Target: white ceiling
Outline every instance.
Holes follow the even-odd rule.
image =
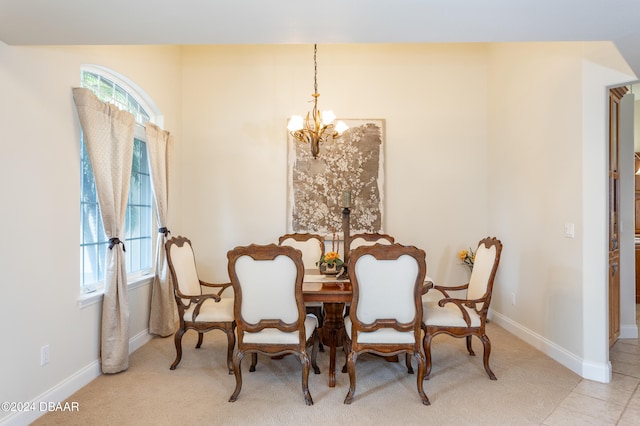
[[[320,1],[296,0],[0,0],[0,41],[12,45],[193,44],[374,43],[542,41],[613,41],[636,73],[640,76],[640,0],[326,0]]]

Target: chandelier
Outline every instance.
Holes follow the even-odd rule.
[[[319,96],[317,78],[317,44],[314,44],[314,92],[312,96],[313,107],[312,111],[308,112],[304,119],[300,116],[292,116],[287,127],[293,137],[299,141],[310,144],[312,157],[317,158],[319,154],[319,146],[329,140],[339,137],[348,127],[344,122],[340,121],[334,125],[333,122],[337,116],[331,111],[320,112],[317,105]]]

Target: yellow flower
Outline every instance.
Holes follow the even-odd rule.
[[[471,249],[467,250],[461,250],[458,254],[458,258],[466,265],[472,269],[475,261],[475,255],[476,253]]]
[[[343,265],[344,264],[343,260],[341,260],[338,253],[334,251],[328,251],[317,263],[316,261],[316,265],[326,264],[332,267],[335,265],[339,267]]]
[[[337,252],[329,251],[325,256],[325,261],[329,261],[338,259],[339,257],[338,253]]]

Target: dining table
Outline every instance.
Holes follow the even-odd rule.
[[[346,304],[352,302],[352,285],[348,275],[324,275],[316,269],[305,269],[303,284],[303,301],[308,302],[322,302],[324,310],[324,320],[320,332],[320,338],[323,344],[329,346],[329,387],[335,387],[336,381],[335,368],[337,347],[342,346],[342,338],[344,327],[344,322],[343,318]],[[425,277],[422,293],[423,295],[434,286],[431,278]]]

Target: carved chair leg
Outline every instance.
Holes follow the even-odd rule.
[[[173,363],[170,367],[170,370],[175,370],[175,369],[180,362],[181,361],[182,353],[182,347],[181,343],[182,337],[184,334],[186,330],[182,328],[181,328],[176,331],[174,338],[175,345],[176,349],[176,357]]]
[[[200,348],[202,344],[203,340],[204,333],[200,332],[198,332],[198,341],[196,347],[196,348]]]
[[[431,345],[431,343],[433,336],[425,333],[423,340],[423,348],[425,356],[426,361],[425,374],[425,379],[429,379],[429,376],[432,368]]]
[[[317,364],[317,357],[319,346],[319,335],[317,329],[316,329],[313,334],[313,342],[311,360],[311,364],[313,368],[314,372],[314,374],[320,374],[321,372]]]
[[[430,402],[424,390],[424,384],[423,384],[426,365],[425,357],[421,350],[413,354],[416,359],[418,364],[417,385],[418,392],[421,398],[423,405],[430,405]]]
[[[405,361],[407,369],[408,374],[414,374],[414,371],[412,367],[411,360],[411,354],[408,352],[406,352],[405,355]]]
[[[318,328],[322,329],[322,328],[324,324],[325,317],[323,308],[322,307],[317,311],[319,311],[319,315],[318,317],[319,323]],[[324,346],[320,338],[319,341],[319,348],[320,352],[324,352]]]
[[[471,356],[475,356],[475,354],[472,348],[472,335],[468,335],[467,337],[466,335],[466,343],[467,349],[469,353]]]
[[[356,385],[356,379],[355,364],[357,357],[357,353],[350,351],[347,357],[347,367],[349,375],[349,383],[350,381],[349,390],[344,400],[344,404],[351,404],[355,393]]]
[[[228,341],[227,356],[227,360],[228,372],[230,375],[233,374],[233,369],[232,362],[233,352],[235,345],[235,333],[233,328],[232,328],[225,330],[227,335]]]
[[[346,335],[346,331],[343,331],[343,340],[342,338],[343,346],[343,350],[345,354],[345,363],[341,371],[343,373],[347,373],[347,359],[349,352],[350,354],[351,348],[350,341]]]
[[[229,402],[234,402],[236,401],[241,390],[242,385],[241,362],[244,356],[244,352],[237,351],[233,357],[233,369],[236,381],[236,386],[234,391],[229,400]]]
[[[308,354],[304,352],[300,354],[300,358],[302,365],[302,388],[305,401],[307,406],[313,405],[313,401],[310,393],[308,385],[308,381],[310,369],[310,360]]]
[[[257,363],[258,362],[257,353],[253,352],[254,353],[251,353],[252,360],[249,371],[253,373],[256,369]]]
[[[480,337],[484,347],[483,361],[485,370],[491,380],[497,380],[495,375],[489,366],[489,360],[491,349],[491,344],[489,339],[486,334]]]

